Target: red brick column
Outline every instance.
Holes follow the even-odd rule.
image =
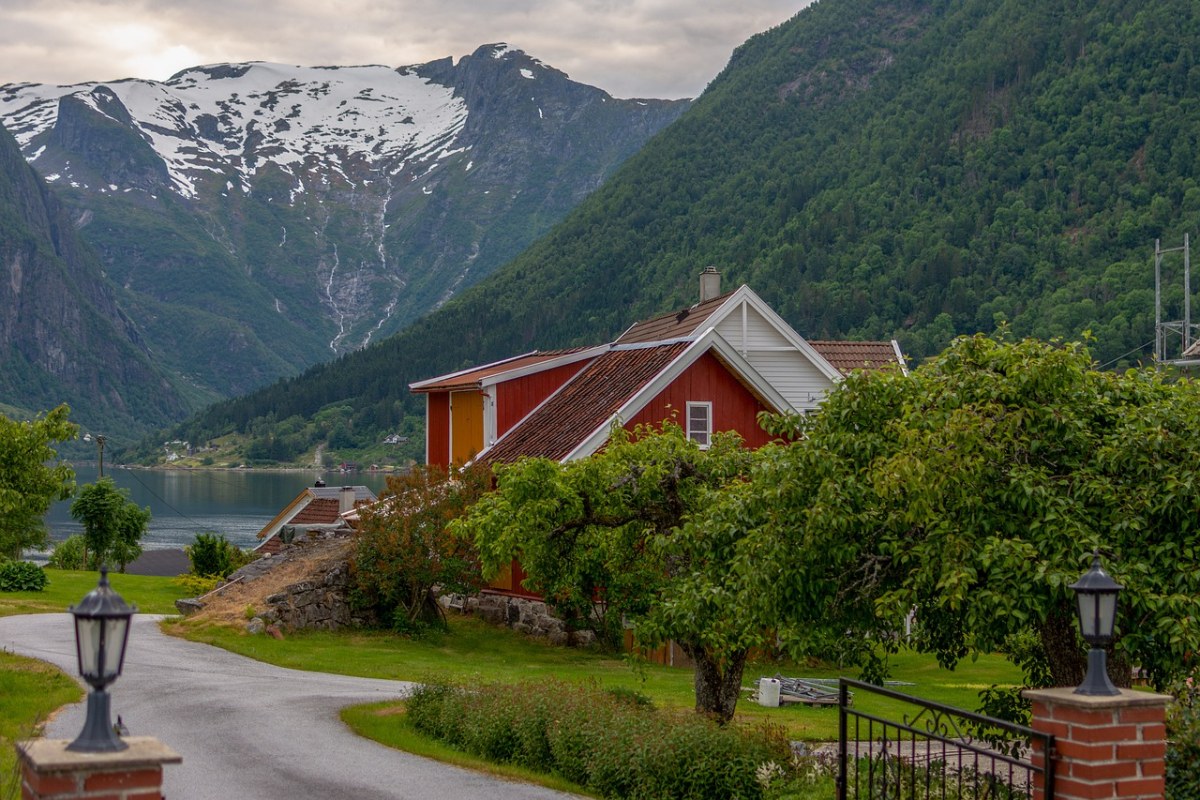
[[[18,742],[17,750],[22,772],[22,800],[162,800],[162,765],[182,762],[180,756],[153,737],[122,737],[129,747],[124,751],[107,753],[82,753],[66,750],[69,740],[40,739]]]
[[[1022,694],[1033,701],[1032,728],[1056,736],[1055,789],[1054,800],[1161,800],[1164,791],[1165,709],[1172,700],[1171,696],[1125,690],[1115,696],[1092,696],[1075,694],[1072,687],[1040,690],[1027,690]],[[1034,800],[1046,800],[1043,786],[1035,788]]]

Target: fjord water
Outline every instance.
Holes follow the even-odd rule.
[[[130,499],[138,505],[151,507],[152,518],[142,544],[145,549],[179,548],[191,543],[197,532],[217,532],[239,547],[250,547],[257,543],[256,534],[306,487],[311,486],[318,476],[317,471],[187,470],[154,470],[110,468],[106,465],[105,476],[112,478],[118,487],[128,490]],[[47,515],[47,525],[55,542],[82,531],[82,526],[69,515],[69,500],[55,504]],[[385,487],[385,475],[381,473],[349,473],[328,472],[320,475],[328,486],[365,485],[377,494]],[[96,466],[76,466],[76,482],[79,487],[97,480]]]

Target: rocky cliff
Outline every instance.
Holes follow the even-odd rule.
[[[69,215],[24,160],[12,136],[0,126],[0,401],[9,413],[37,413],[70,398],[77,421],[109,420],[118,425],[141,419],[166,420],[178,415],[186,406],[169,380],[157,369],[135,325],[120,306],[95,254],[79,240]]]

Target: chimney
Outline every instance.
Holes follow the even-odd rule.
[[[704,269],[700,275],[700,302],[704,302],[712,299],[720,295],[720,274],[715,267],[710,265]]]
[[[355,506],[355,502],[356,492],[354,486],[342,486],[339,499],[339,514],[343,514],[352,510]]]

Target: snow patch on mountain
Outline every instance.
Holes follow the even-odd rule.
[[[23,83],[0,86],[0,117],[31,159],[45,147],[40,138],[56,124],[60,99],[73,96],[97,112],[122,123],[115,99],[131,117],[138,132],[164,161],[177,193],[194,197],[199,179],[206,174],[237,176],[244,191],[260,167],[270,162],[297,179],[319,165],[331,166],[344,177],[347,163],[358,162],[376,168],[385,163],[393,175],[403,171],[405,164],[419,163],[455,152],[454,143],[467,121],[467,105],[448,88],[421,77],[414,69],[372,65],[349,67],[304,67],[256,62],[198,67],[181,72],[164,82],[131,80],[58,86]]]

